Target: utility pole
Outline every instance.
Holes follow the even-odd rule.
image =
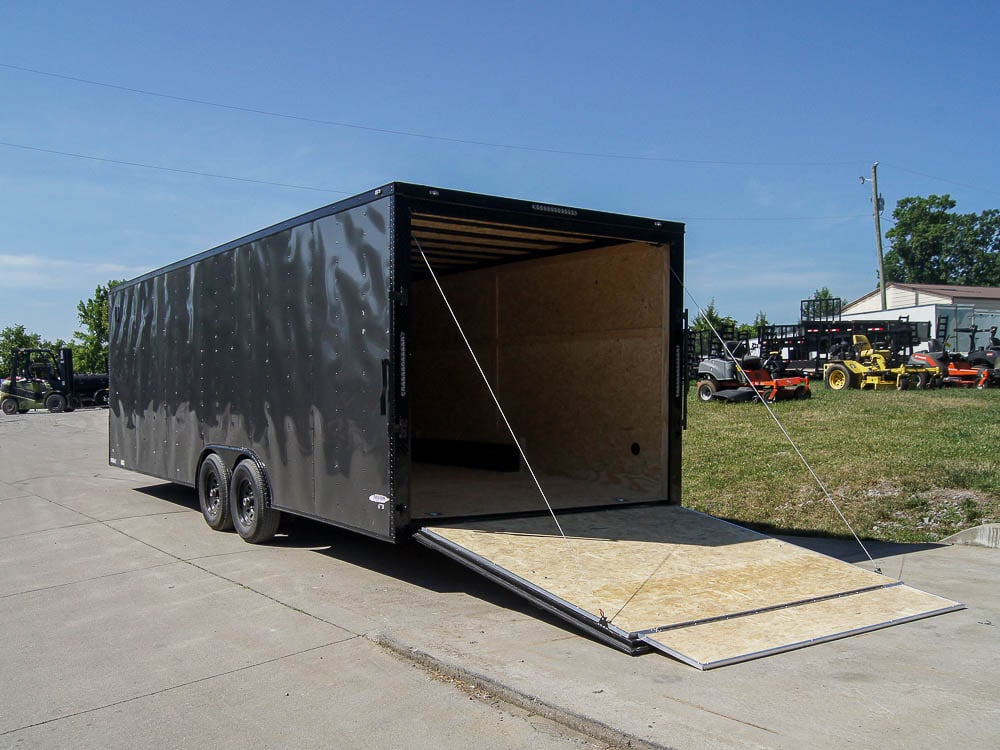
[[[878,193],[877,180],[877,169],[878,163],[877,161],[872,164],[872,178],[871,178],[873,194],[872,199],[873,205],[878,261],[879,286],[881,301],[881,308],[884,312],[887,308],[882,238],[880,223],[880,207],[881,199]]]

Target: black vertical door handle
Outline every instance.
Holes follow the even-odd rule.
[[[380,407],[380,412],[383,416],[387,414],[387,397],[389,373],[389,369],[390,363],[388,359],[382,359],[381,364],[382,383],[379,401]]]

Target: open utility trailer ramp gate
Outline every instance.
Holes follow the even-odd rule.
[[[656,649],[700,669],[718,667],[964,608],[961,604],[911,588],[894,579],[679,506],[651,505],[562,513],[559,518],[566,538],[560,536],[550,515],[475,520],[424,527],[414,535],[418,541],[442,552],[578,626],[603,641],[633,654]]]
[[[958,605],[920,594],[884,578],[681,509],[681,436],[686,414],[683,288],[684,226],[680,223],[393,182],[275,225],[118,285],[109,294],[109,463],[205,491],[201,468],[222,463],[225,482],[241,461],[254,461],[265,483],[259,496],[272,510],[314,519],[393,543],[417,537],[629,652],[660,648],[702,667],[947,610]],[[495,389],[554,511],[563,515],[570,541],[556,535],[552,516],[535,516],[543,507],[482,379]],[[472,364],[463,337],[477,353],[481,371]],[[460,338],[450,315],[452,308],[465,333]],[[716,639],[735,648],[715,650]]]

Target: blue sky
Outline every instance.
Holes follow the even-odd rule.
[[[20,323],[48,338],[69,337],[77,329],[76,304],[109,279],[133,276],[341,198],[395,180],[683,221],[687,224],[687,286],[695,300],[746,322],[763,309],[772,322],[794,322],[800,299],[823,287],[852,300],[877,284],[870,185],[858,182],[876,160],[888,216],[901,196],[951,193],[963,213],[1000,206],[1000,150],[996,148],[1000,108],[1000,56],[995,52],[1000,6],[987,2],[757,3],[432,2],[187,2],[148,4],[97,1],[89,3],[8,3],[0,16],[0,245],[0,328]],[[181,172],[114,164],[127,161]],[[232,108],[261,110],[293,117],[256,114]],[[260,181],[211,178],[187,171]]]

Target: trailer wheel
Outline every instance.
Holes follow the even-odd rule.
[[[17,399],[12,398],[8,398],[0,402],[0,410],[7,415],[13,415],[19,412]]]
[[[230,485],[230,500],[233,524],[241,537],[247,542],[256,544],[268,541],[276,534],[280,519],[280,512],[267,507],[265,490],[266,484],[263,472],[253,461],[245,460],[238,464],[233,473]]]
[[[67,402],[65,396],[59,393],[51,393],[45,400],[44,405],[49,412],[56,413],[60,413],[67,410]]]
[[[705,402],[711,401],[714,397],[717,390],[716,384],[710,380],[699,381],[697,385],[697,395],[700,401]]]
[[[229,484],[229,474],[222,460],[218,455],[213,453],[206,457],[198,472],[198,491],[200,508],[207,524],[214,530],[222,531],[233,528],[233,523],[230,505]]]
[[[826,387],[832,390],[839,391],[852,387],[853,383],[853,379],[851,371],[845,366],[840,364],[832,364],[827,369],[825,373],[824,380]]]

